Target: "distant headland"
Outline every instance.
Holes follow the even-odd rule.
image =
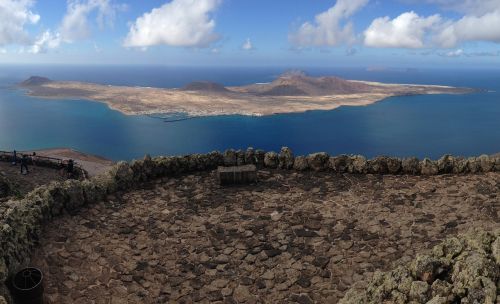
[[[475,92],[475,89],[430,85],[390,84],[374,82],[347,80],[336,77],[311,77],[301,72],[286,72],[270,83],[231,87],[226,87],[221,84],[205,81],[194,82],[178,89],[173,89],[142,87],[117,86],[69,81],[53,81],[45,77],[33,76],[21,83],[20,86],[28,90],[28,96],[63,99],[72,98],[91,100],[105,103],[111,108],[127,115],[153,114],[164,113],[185,113],[191,116],[240,115],[262,116],[283,113],[294,113],[315,110],[330,110],[343,106],[365,106],[390,97],[397,96],[431,94],[463,94]]]

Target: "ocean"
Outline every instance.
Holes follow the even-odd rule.
[[[484,89],[484,92],[465,95],[432,95],[395,97],[364,107],[343,107],[330,111],[313,111],[302,113],[273,115],[264,117],[228,116],[203,117],[173,122],[151,116],[127,116],[109,109],[105,104],[82,100],[54,100],[29,97],[14,85],[33,75],[45,76],[55,80],[72,80],[117,85],[160,87],[179,87],[196,80],[210,80],[229,86],[271,81],[288,69],[284,68],[204,68],[141,66],[6,66],[0,66],[0,150],[27,150],[60,147],[67,147],[117,160],[131,160],[146,155],[174,155],[209,152],[215,150],[256,148],[278,151],[283,146],[289,146],[297,155],[323,151],[332,154],[360,154],[370,157],[381,155],[404,157],[410,156],[438,158],[444,154],[470,156],[500,152],[500,70],[466,70],[382,69],[370,71],[365,69],[343,68],[297,68],[313,76],[334,75],[350,79],[400,83],[449,85]]]

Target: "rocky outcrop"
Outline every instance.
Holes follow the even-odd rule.
[[[412,262],[386,273],[376,273],[366,289],[360,290],[355,288],[351,289],[339,303],[343,304],[398,303],[498,303],[497,292],[500,276],[500,230],[494,232],[474,231],[459,237],[450,238],[433,248],[430,253],[418,255]]]

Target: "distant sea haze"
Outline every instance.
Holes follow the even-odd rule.
[[[67,101],[40,99],[25,96],[23,91],[12,86],[34,74],[57,80],[71,80],[116,85],[175,88],[183,86],[192,81],[207,80],[230,86],[269,82],[288,69],[282,68],[178,68],[139,66],[130,67],[34,66],[3,66],[0,70],[0,150],[22,150],[61,147],[68,147],[117,160],[139,158],[145,154],[162,155],[201,153],[229,148],[242,149],[249,147],[278,151],[281,146],[289,146],[297,155],[323,151],[333,154],[360,154],[370,157],[379,155],[428,157],[437,158],[446,153],[467,156],[500,153],[500,71],[458,70],[377,70],[336,68],[322,69],[301,69],[313,76],[332,75],[350,79],[395,83],[428,84],[481,88],[485,92],[465,95],[433,95],[394,97],[366,107],[343,107],[330,111],[320,111],[259,117],[227,116],[206,117],[166,123],[163,117],[125,116],[101,103],[78,100]],[[174,118],[184,118],[181,114]]]

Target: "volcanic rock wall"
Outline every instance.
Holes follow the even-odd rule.
[[[61,182],[54,182],[36,189],[20,200],[12,200],[0,205],[0,304],[5,300],[11,302],[8,290],[3,283],[20,268],[28,265],[31,251],[37,243],[43,226],[51,221],[51,219],[65,212],[72,214],[82,206],[95,203],[106,199],[107,195],[140,187],[144,183],[157,178],[166,177],[174,177],[183,173],[212,170],[220,166],[228,166],[254,164],[260,168],[291,170],[301,170],[330,171],[336,174],[348,173],[357,174],[417,174],[428,175],[453,173],[458,174],[500,171],[500,158],[484,156],[469,158],[459,158],[447,155],[436,161],[425,159],[421,161],[415,158],[404,159],[381,157],[369,160],[361,156],[350,156],[344,155],[332,157],[325,153],[319,153],[295,157],[290,149],[283,147],[279,153],[250,149],[243,151],[228,150],[223,153],[216,152],[183,156],[151,158],[147,156],[142,160],[134,161],[130,163],[120,162],[105,174],[84,181],[72,180]]]
[[[497,288],[500,276],[500,230],[493,232],[486,232],[478,230],[461,236],[448,239],[433,248],[430,254],[418,255],[410,264],[399,267],[387,273],[376,273],[367,288],[360,289],[352,288],[339,303],[344,304],[415,303],[441,304],[452,303],[498,303],[497,294]]]

